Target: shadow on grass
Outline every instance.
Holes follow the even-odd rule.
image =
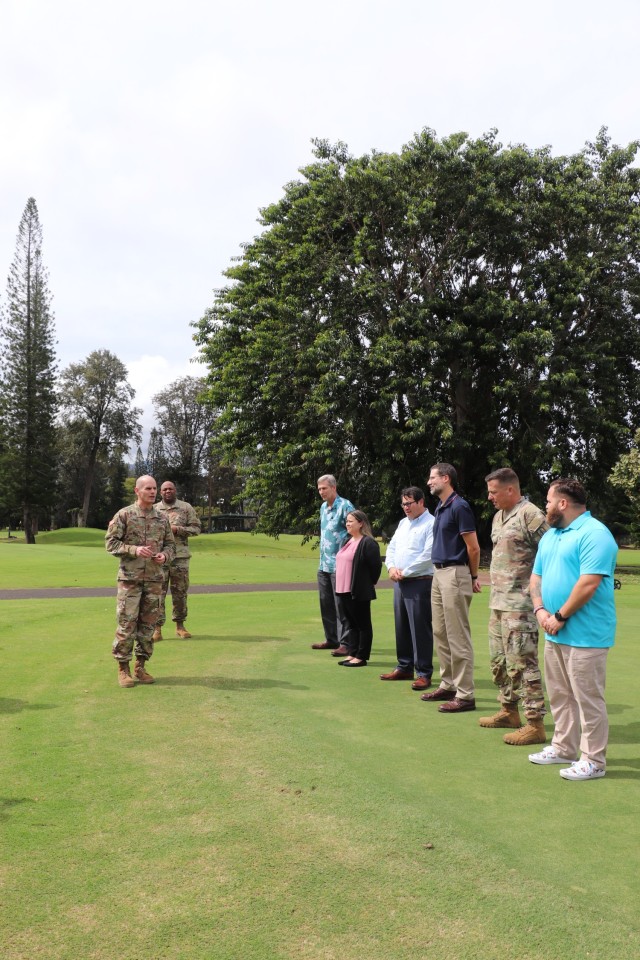
[[[5,821],[9,818],[9,814],[12,808],[25,803],[32,803],[33,801],[29,798],[18,798],[0,797],[0,822]]]
[[[240,679],[218,676],[209,677],[205,676],[195,677],[169,677],[156,678],[156,683],[165,686],[201,686],[212,689],[243,692],[243,693],[267,689],[281,688],[293,690],[309,690],[307,686],[280,680],[262,679]]]
[[[633,722],[626,725],[620,724],[610,725],[609,732],[609,743],[624,744],[637,744],[640,740],[640,722]]]
[[[640,759],[612,759],[609,757],[607,761],[606,775],[607,779],[640,779]]]
[[[40,704],[36,703],[32,704],[27,701],[18,699],[0,698],[0,714],[13,714],[21,712],[24,710],[44,710],[55,709],[57,705],[51,704]]]
[[[185,640],[170,635],[163,637],[162,643],[169,642],[175,642],[179,644],[189,644],[195,641],[203,641],[251,643],[274,642],[291,642],[291,638],[279,636],[245,635],[231,636],[220,636],[204,634],[195,635],[195,633],[190,640]]]

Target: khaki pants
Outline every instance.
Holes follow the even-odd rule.
[[[469,623],[469,609],[473,593],[471,577],[468,566],[453,566],[435,570],[432,591],[432,623],[434,642],[436,647],[440,665],[440,687],[449,690],[456,690],[460,699],[474,699],[473,667],[474,658]]]
[[[608,720],[604,695],[608,648],[580,648],[546,640],[544,651],[545,678],[550,707],[555,726],[552,744],[559,755],[574,760],[581,751],[581,759],[589,760],[597,766],[604,768],[606,764],[606,749],[608,738]]]

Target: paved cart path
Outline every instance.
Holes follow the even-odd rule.
[[[116,583],[111,587],[42,588],[0,590],[0,600],[90,598],[115,597]],[[190,585],[189,594],[209,594],[232,593],[286,591],[306,591],[317,590],[317,582],[311,583],[267,583],[247,584],[243,583],[200,585]],[[378,584],[377,588],[384,589],[392,586],[391,581],[383,581]]]

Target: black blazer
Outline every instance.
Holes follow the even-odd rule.
[[[354,600],[363,601],[376,599],[376,593],[374,586],[379,580],[382,567],[382,562],[378,542],[365,534],[361,539],[354,556],[353,562],[351,586],[351,595]]]

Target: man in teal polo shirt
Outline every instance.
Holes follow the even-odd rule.
[[[551,484],[547,497],[547,521],[551,527],[540,540],[530,584],[534,613],[545,632],[545,679],[555,728],[551,745],[528,757],[535,764],[572,764],[559,773],[566,780],[588,780],[605,776],[608,720],[604,695],[608,649],[614,644],[616,620],[613,577],[618,547],[609,530],[586,510],[586,492],[578,480],[560,479]]]

